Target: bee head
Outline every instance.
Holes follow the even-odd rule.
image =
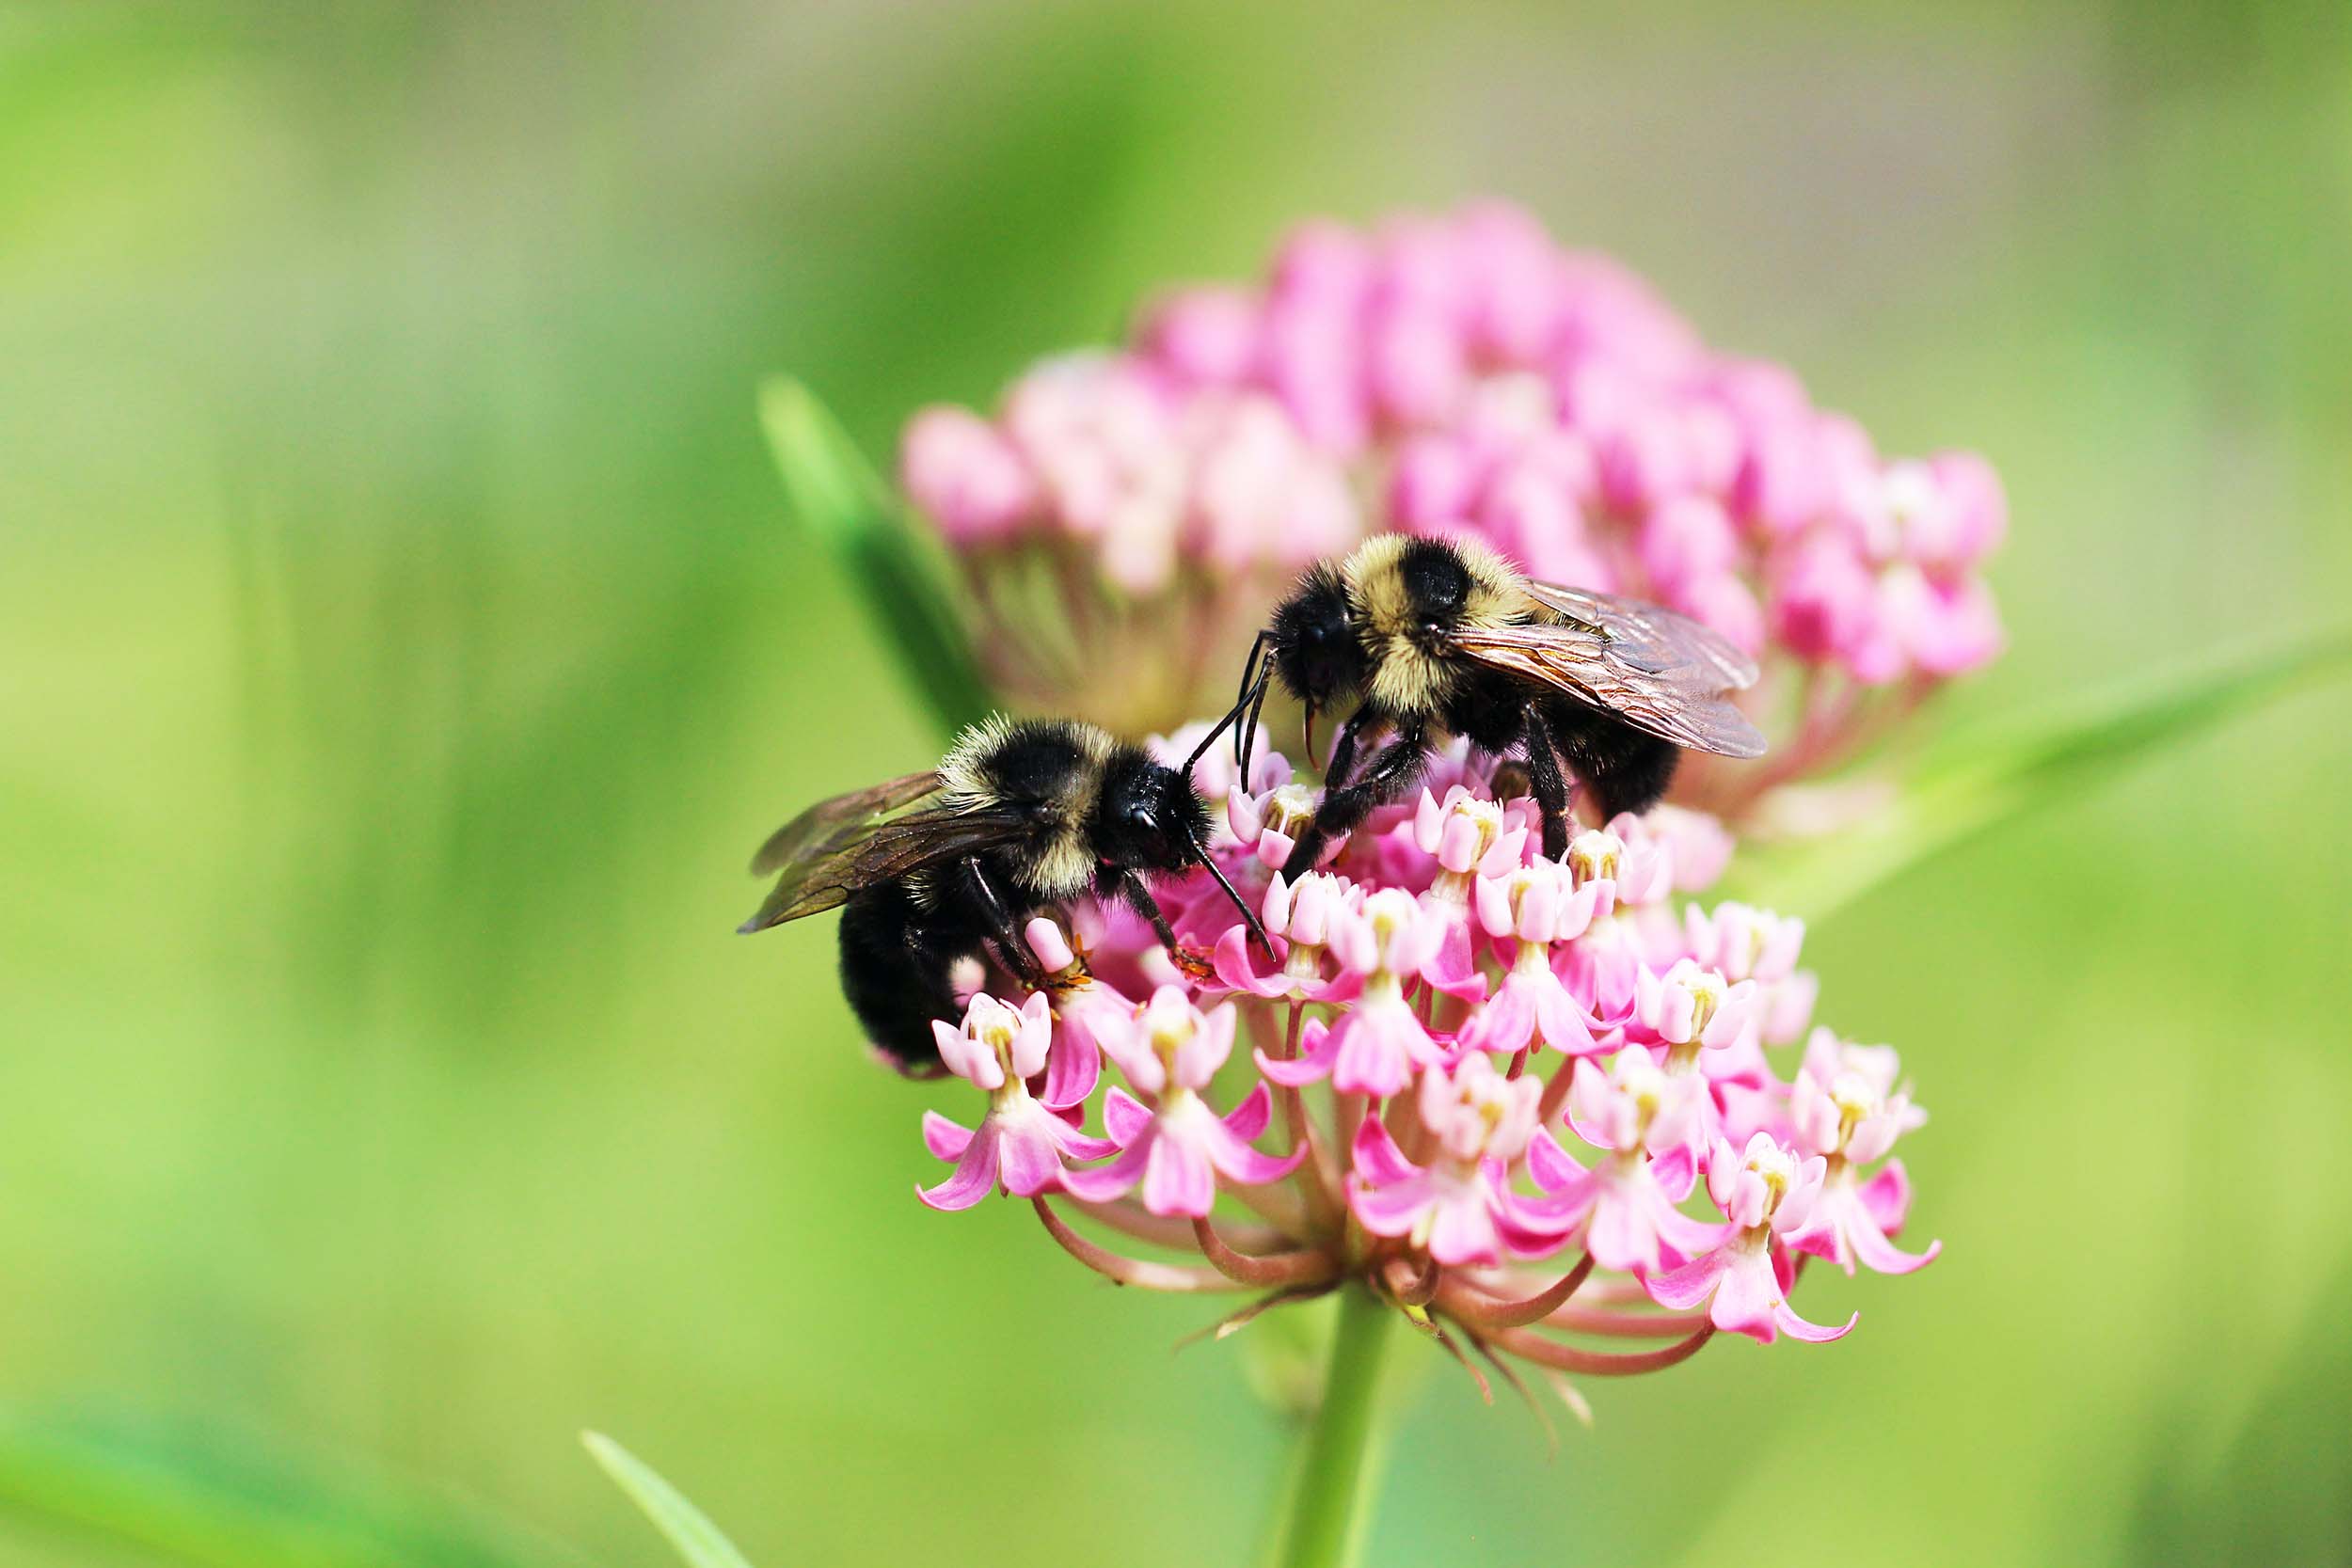
[[[1210,830],[1206,808],[1184,773],[1157,763],[1138,748],[1122,746],[1107,766],[1090,826],[1095,854],[1104,863],[1133,869],[1171,870],[1197,863]]]
[[[1284,688],[1312,713],[1359,694],[1368,675],[1367,659],[1351,623],[1348,597],[1341,574],[1327,563],[1311,569],[1276,611],[1268,640],[1276,673]]]

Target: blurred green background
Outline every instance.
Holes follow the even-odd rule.
[[[1168,1351],[1215,1309],[1098,1289],[1009,1204],[946,1219],[914,1203],[924,1094],[867,1067],[831,984],[829,929],[738,942],[748,847],[811,796],[921,764],[936,748],[835,576],[795,539],[753,417],[764,373],[804,375],[879,459],[919,401],[984,399],[1029,356],[1110,334],[1155,281],[1249,272],[1287,221],[1503,193],[1650,273],[1717,342],[1786,358],[1896,451],[1976,445],[2004,470],[2017,524],[1995,570],[2014,652],[1949,704],[1952,721],[2342,620],[2352,573],[2352,18],[2341,5],[1707,8],[1646,20],[1543,7],[901,6],[135,5],[0,5],[0,1563],[119,1565],[164,1560],[45,1513],[125,1452],[204,1453],[227,1493],[265,1502],[316,1474],[364,1513],[399,1496],[537,1562],[665,1560],[574,1435],[611,1430],[707,1506],[758,1563],[1245,1562],[1274,1497],[1286,1434],[1248,1392],[1240,1345]],[[2352,702],[2306,692],[1887,887],[1815,929],[1826,1022],[1899,1045],[1935,1121],[1905,1148],[1942,1262],[1911,1281],[1811,1277],[1804,1310],[1864,1320],[1838,1346],[1724,1344],[1669,1377],[1589,1387],[1600,1423],[1549,1458],[1532,1420],[1433,1370],[1408,1395],[1374,1561],[2343,1561],[2351,1543],[2349,1119]]]

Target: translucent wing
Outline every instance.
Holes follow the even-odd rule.
[[[1616,657],[1632,667],[1661,673],[1681,664],[1695,663],[1713,673],[1717,689],[1744,689],[1754,685],[1760,673],[1754,660],[1729,640],[1697,621],[1650,603],[1532,579],[1522,584],[1530,596],[1548,609],[1606,633]]]
[[[1529,583],[1528,590],[1540,605],[1568,619],[1456,631],[1453,645],[1482,662],[1537,681],[1619,717],[1636,728],[1693,750],[1738,758],[1761,756],[1765,740],[1728,695],[1756,679],[1756,667],[1734,644],[1692,620],[1658,607],[1545,583]]]
[[[936,792],[941,784],[936,770],[903,777],[819,802],[771,835],[753,861],[755,875],[775,870],[779,879],[756,912],[739,928],[746,934],[837,907],[858,890],[1011,841],[1033,824],[1028,815],[1011,808],[959,809],[944,805],[896,816],[890,815]]]
[[[888,816],[940,789],[939,771],[931,769],[906,775],[817,802],[773,832],[760,847],[751,863],[752,875],[766,875],[861,837]]]

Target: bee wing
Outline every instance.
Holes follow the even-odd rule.
[[[778,872],[778,879],[755,913],[739,928],[746,934],[837,907],[856,891],[1015,840],[1034,825],[1029,815],[1009,807],[961,808],[944,805],[894,817],[887,815],[938,791],[937,772],[910,775],[818,803],[774,833],[755,858],[754,873]]]
[[[1736,758],[1751,758],[1764,754],[1766,741],[1728,695],[1724,671],[1711,659],[1693,655],[1676,657],[1673,648],[1644,640],[1622,649],[1616,638],[1586,626],[1534,624],[1456,631],[1452,641],[1465,654],[1493,667],[1528,677],[1611,713],[1637,728],[1687,748]]]
[[[1701,623],[1654,604],[1529,578],[1522,585],[1530,596],[1548,609],[1606,633],[1616,659],[1629,667],[1661,674],[1680,665],[1698,664],[1712,673],[1716,689],[1744,689],[1754,685],[1759,674],[1756,662],[1729,640]]]
[[[752,861],[751,871],[755,876],[773,873],[793,863],[829,852],[862,835],[888,816],[938,790],[942,784],[937,769],[909,774],[817,802],[776,831],[762,845]]]

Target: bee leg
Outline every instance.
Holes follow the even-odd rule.
[[[1416,720],[1396,723],[1392,741],[1371,761],[1359,781],[1327,789],[1313,820],[1303,831],[1282,871],[1286,880],[1294,881],[1314,868],[1329,841],[1359,827],[1374,808],[1396,799],[1416,781],[1427,763],[1426,721]]]
[[[1215,972],[1204,959],[1182,947],[1168,921],[1143,879],[1132,871],[1122,871],[1104,879],[1112,884],[1104,891],[1114,893],[1149,925],[1173,963],[1198,980],[1205,979]]]
[[[1132,871],[1116,873],[1116,885],[1111,890],[1149,925],[1162,944],[1174,956],[1178,949],[1177,940],[1168,921],[1142,879]]]
[[[1531,710],[1526,718],[1523,737],[1533,793],[1541,810],[1543,853],[1548,859],[1558,860],[1565,855],[1569,835],[1569,788],[1551,732],[1539,712]]]
[[[959,862],[954,874],[958,892],[980,929],[996,951],[998,958],[1022,985],[1031,990],[1042,989],[1045,978],[1044,970],[1025,942],[1021,914],[1001,894],[977,858]]]
[[[1356,751],[1361,737],[1368,730],[1375,732],[1385,724],[1375,710],[1368,706],[1359,706],[1344,724],[1338,735],[1325,776],[1327,787],[1335,788],[1344,784],[1354,765]]]

